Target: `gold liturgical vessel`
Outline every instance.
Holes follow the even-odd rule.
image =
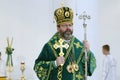
[[[21,76],[20,80],[25,80],[24,72],[25,70],[25,62],[21,62],[20,67],[21,72]]]

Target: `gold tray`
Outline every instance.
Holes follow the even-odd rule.
[[[0,77],[0,80],[7,80],[6,77]]]

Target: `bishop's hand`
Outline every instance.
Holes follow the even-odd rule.
[[[90,52],[90,46],[88,41],[87,40],[83,40],[83,42],[84,46],[88,53],[89,50]]]
[[[65,62],[64,60],[65,60],[63,56],[59,56],[61,57],[57,57],[56,62],[57,66],[63,66]]]

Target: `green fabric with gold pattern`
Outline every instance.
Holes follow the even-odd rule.
[[[69,44],[69,48],[66,50],[64,47],[63,49],[65,60],[65,64],[63,66],[62,75],[62,79],[60,80],[84,80],[85,71],[85,67],[84,54],[83,43],[81,43],[78,39],[73,36],[71,39],[71,41],[69,43],[64,41],[64,44],[67,43]],[[46,43],[41,52],[39,56],[36,60],[35,62],[34,69],[37,75],[40,80],[58,80],[57,78],[58,68],[55,64],[55,61],[56,59],[59,55],[60,49],[58,48],[59,49],[54,49],[53,45],[58,42],[59,39],[61,38],[57,32],[48,42],[49,43]],[[91,76],[94,71],[94,70],[96,67],[96,60],[93,53],[90,50],[88,53],[88,76]],[[69,64],[71,64],[74,63],[78,65],[78,70],[75,71],[70,73],[67,68]]]

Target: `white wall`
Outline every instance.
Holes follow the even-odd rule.
[[[6,41],[6,37],[13,37],[14,39],[13,46],[15,49],[14,53],[13,54],[14,70],[13,74],[14,76],[13,80],[15,80],[19,79],[20,75],[20,72],[19,67],[20,61],[24,60],[26,63],[26,71],[25,73],[27,80],[37,80],[36,76],[35,75],[33,70],[34,62],[37,57],[39,54],[44,43],[48,41],[48,40],[52,35],[51,31],[53,26],[50,26],[50,16],[49,18],[50,10],[49,5],[50,5],[49,1],[45,1],[45,0],[41,2],[42,1],[36,0],[0,0],[0,51],[1,51],[3,55],[3,59],[6,60],[5,47],[7,46]],[[55,32],[54,30],[53,32]]]
[[[119,50],[120,41],[119,43],[120,39],[120,23],[119,25],[120,21],[119,23],[120,19],[120,1],[118,0],[99,0],[98,3],[99,3],[98,8],[98,12],[99,10],[98,15],[99,15],[98,18],[99,36],[99,47],[100,47],[104,44],[109,44],[111,47],[111,54],[116,58],[117,62],[117,80],[119,80],[120,76],[119,72],[120,72],[119,66],[120,68],[120,61],[119,63],[120,57],[119,51],[120,49]],[[99,55],[102,57],[103,57],[104,56]],[[102,67],[101,64],[100,67]],[[100,58],[102,59],[104,58]]]
[[[42,2],[39,0],[0,0],[0,51],[1,51],[3,55],[3,59],[6,60],[5,48],[7,44],[6,43],[6,37],[13,37],[14,39],[13,46],[15,50],[13,54],[14,66],[14,70],[13,75],[15,80],[19,79],[20,75],[20,71],[19,69],[20,65],[20,61],[25,61],[26,65],[26,72],[25,70],[26,79],[31,80],[38,80],[33,70],[34,62],[35,60],[38,56],[43,46],[50,38],[56,31],[56,25],[53,21],[53,11],[60,6],[61,1],[66,1],[64,0],[54,0],[54,4],[51,0],[43,0]],[[115,54],[118,61],[119,55],[118,51],[119,49],[118,45],[119,41],[119,32],[118,25],[119,27],[119,22],[118,22],[120,17],[119,15],[120,11],[118,11],[120,6],[118,2],[116,0],[116,3],[111,0],[109,0],[110,2],[108,3],[104,0],[96,1],[98,0],[77,0],[77,10],[78,14],[80,14],[84,11],[85,11],[92,16],[92,19],[87,21],[88,25],[87,29],[88,35],[88,41],[90,42],[91,48],[91,49],[95,54],[97,61],[97,67],[94,74],[93,75],[90,79],[91,80],[101,80],[101,72],[102,68],[101,63],[102,65],[103,56],[101,52],[101,47],[102,45],[107,43],[111,45],[111,53]],[[79,20],[77,15],[74,18],[74,35],[82,41],[83,39],[83,33],[82,20]],[[74,12],[76,12],[75,3],[76,5],[75,0],[66,0],[67,4],[65,5],[69,6],[74,9]],[[118,67],[120,67],[120,63],[118,63]],[[113,31],[113,27],[114,29],[114,34]]]

